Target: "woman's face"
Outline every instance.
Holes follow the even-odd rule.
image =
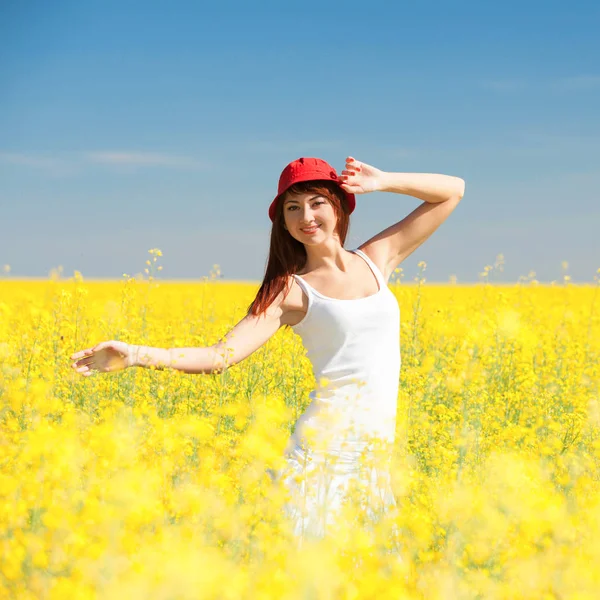
[[[332,205],[326,197],[319,195],[315,192],[308,192],[298,195],[287,194],[284,200],[283,211],[285,224],[290,234],[296,239],[304,244],[316,244],[333,235],[337,223],[337,219]]]

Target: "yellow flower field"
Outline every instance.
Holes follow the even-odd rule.
[[[249,358],[219,375],[190,375],[171,370],[134,369],[84,378],[71,369],[69,357],[74,351],[111,339],[159,347],[211,346],[242,318],[258,286],[223,282],[212,276],[197,283],[173,283],[129,277],[115,283],[87,282],[78,274],[70,280],[0,281],[0,598],[47,599],[342,599],[598,599],[600,595],[600,295],[598,283],[577,287],[567,279],[547,287],[527,280],[511,286],[494,286],[486,280],[471,286],[391,282],[401,310],[401,374],[393,480],[399,510],[367,523],[354,503],[348,506],[345,527],[321,542],[298,549],[281,515],[286,491],[270,480],[265,469],[280,467],[293,424],[304,409],[315,380],[299,338],[285,327]],[[149,264],[154,275],[158,251]]]

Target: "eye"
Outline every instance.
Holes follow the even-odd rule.
[[[312,204],[314,205],[312,206],[316,205],[325,204],[325,202],[323,201],[318,201]],[[287,210],[290,211],[295,208],[297,208],[297,206],[295,205],[290,205]]]

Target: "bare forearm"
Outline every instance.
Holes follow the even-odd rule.
[[[465,186],[464,180],[458,177],[439,174],[417,173],[406,173],[382,172],[381,183],[378,191],[392,192],[409,195],[431,203],[438,203],[457,196],[461,198],[464,194]]]
[[[223,350],[215,347],[167,348],[152,347],[137,345],[129,345],[129,361],[131,366],[160,369],[171,368],[191,374],[208,374],[221,371],[224,365]]]

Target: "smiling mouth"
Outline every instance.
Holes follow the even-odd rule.
[[[320,225],[312,228],[308,228],[302,229],[300,230],[307,233],[311,233],[315,231],[319,228],[320,228]]]

